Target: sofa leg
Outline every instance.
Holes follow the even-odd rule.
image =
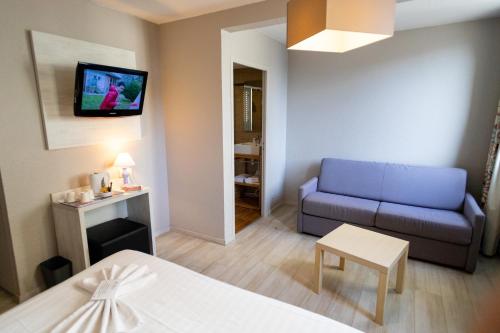
[[[467,265],[465,268],[465,271],[470,274],[473,274],[475,272],[476,268],[476,263],[475,263],[471,265]]]
[[[297,212],[297,231],[298,233],[302,233],[303,231],[303,225],[302,220],[303,222],[303,216],[301,212]]]

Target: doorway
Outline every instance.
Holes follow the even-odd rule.
[[[264,146],[263,134],[264,106],[264,97],[263,92],[264,84],[264,72],[258,69],[234,63],[233,70],[234,143],[235,223],[235,233],[239,232],[257,220],[262,216],[263,198],[263,182],[264,160],[263,156]]]

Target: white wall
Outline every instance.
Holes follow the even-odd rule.
[[[494,19],[396,33],[394,38],[343,54],[314,53],[294,51],[289,53],[286,202],[296,203],[297,187],[308,178],[318,174],[320,160],[324,157],[332,157],[437,166],[456,166],[466,168],[469,173],[469,188],[475,195],[479,195],[492,126],[500,93],[500,19]]]
[[[264,112],[265,126],[263,130],[264,136],[264,188],[264,215],[268,215],[273,207],[281,203],[283,197],[286,160],[286,147],[287,83],[287,51],[285,46],[274,40],[256,32],[248,31],[234,32],[222,31],[222,80],[224,151],[224,186],[225,240],[231,240],[234,236],[234,145],[234,124],[233,87],[233,63],[238,63],[265,71]]]

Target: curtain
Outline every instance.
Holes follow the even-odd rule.
[[[497,252],[500,235],[500,156],[499,152],[500,140],[500,102],[499,104],[495,121],[488,156],[486,168],[481,201],[484,209],[486,212],[486,220],[483,243],[483,253],[487,255],[493,255]]]

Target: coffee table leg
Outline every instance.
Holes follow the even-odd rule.
[[[339,266],[339,270],[344,271],[345,267],[345,259],[344,257],[340,257]]]
[[[388,288],[388,273],[379,272],[379,280],[377,296],[376,313],[375,320],[378,324],[383,325],[384,323],[384,314],[386,299]]]
[[[316,246],[315,259],[315,287],[314,289],[315,293],[319,294],[321,290],[322,286],[322,273],[324,256],[324,252],[320,247]]]
[[[402,293],[404,288],[405,277],[407,268],[408,252],[408,250],[406,250],[399,260],[398,265],[397,275],[396,288],[396,292],[398,293]]]

